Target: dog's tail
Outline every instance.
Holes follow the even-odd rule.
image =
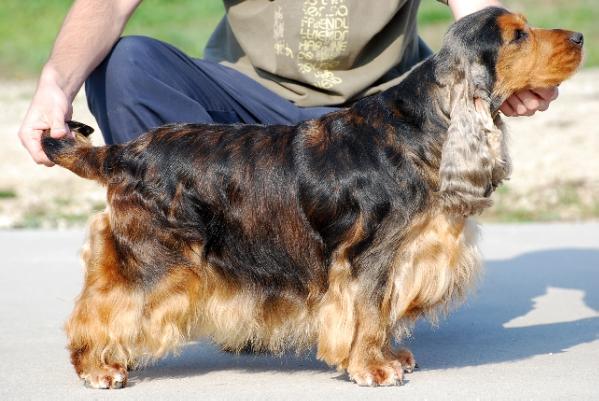
[[[71,121],[67,123],[74,137],[67,136],[60,138],[55,138],[51,137],[49,131],[43,132],[41,140],[42,149],[50,160],[54,163],[70,170],[81,177],[95,180],[101,183],[106,183],[107,179],[104,167],[109,150],[109,146],[93,147],[88,137],[94,131],[91,127],[75,121]]]

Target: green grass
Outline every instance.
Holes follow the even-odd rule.
[[[154,0],[145,0],[136,11],[124,34],[139,34],[154,37],[174,44],[188,54],[195,57],[200,57],[206,42],[224,14],[224,7],[221,0],[180,0],[176,1]]]
[[[57,197],[40,204],[31,206],[24,212],[20,219],[13,224],[13,228],[26,228],[28,229],[66,227],[81,227],[88,221],[91,216],[105,209],[106,206],[105,202],[96,202],[81,204],[75,204],[68,198]]]
[[[2,0],[0,6],[0,79],[28,78],[36,76],[49,55],[52,45],[63,19],[73,0]],[[205,43],[224,13],[223,1],[217,0],[146,0],[138,8],[126,28],[125,34],[137,34],[151,36],[172,43],[194,57],[200,57]]]
[[[14,226],[14,228],[27,229],[52,228],[61,227],[83,227],[93,213],[64,213],[58,212],[49,214],[44,210],[40,209],[30,211],[24,215],[21,221],[17,222]]]
[[[37,75],[48,56],[53,42],[63,18],[73,0],[1,0],[0,8],[0,79],[30,78]],[[224,9],[221,0],[147,0],[137,9],[124,34],[139,34],[151,36],[170,42],[193,56],[201,57],[203,47],[210,34],[223,15]],[[515,10],[525,13],[532,25],[544,27],[560,27],[582,31],[588,44],[597,43],[599,39],[599,7],[596,0],[506,0],[505,4]],[[433,0],[422,0],[419,16],[420,32],[434,50],[439,48],[441,36],[453,19],[447,7]],[[586,66],[599,66],[599,47],[587,45]]]
[[[5,199],[13,199],[17,197],[17,194],[15,190],[11,189],[0,189],[0,200]]]
[[[483,213],[481,218],[485,221],[502,222],[556,221],[598,220],[599,216],[599,199],[597,190],[587,182],[570,181],[558,183],[542,188],[537,188],[525,193],[516,194],[511,191],[509,185],[504,185],[498,188],[492,198],[494,205]]]

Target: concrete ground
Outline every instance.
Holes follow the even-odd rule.
[[[483,249],[486,259],[486,273],[477,292],[467,303],[434,328],[427,323],[419,324],[407,343],[417,358],[421,369],[409,375],[404,386],[389,388],[360,388],[310,355],[302,357],[235,356],[222,353],[207,342],[191,344],[177,357],[170,357],[149,368],[133,372],[127,389],[110,391],[86,389],[77,379],[69,363],[62,326],[71,309],[83,279],[77,252],[83,240],[83,231],[0,231],[0,250],[3,256],[0,268],[0,400],[89,400],[93,399],[128,400],[229,400],[386,400],[599,400],[599,224],[517,225],[488,225],[483,228]]]

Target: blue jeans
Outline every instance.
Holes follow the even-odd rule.
[[[120,39],[106,58],[91,74],[85,84],[89,108],[96,119],[106,142],[110,144],[127,142],[152,128],[168,123],[180,122],[189,123],[232,123],[295,124],[337,109],[333,107],[318,107],[302,108],[283,98],[241,73],[219,64],[204,60],[191,58],[169,44],[148,37],[131,36]]]

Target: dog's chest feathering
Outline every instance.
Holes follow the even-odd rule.
[[[390,320],[398,336],[403,336],[417,318],[423,315],[435,322],[439,313],[446,312],[453,302],[460,301],[476,279],[482,267],[481,259],[477,244],[478,230],[476,222],[471,218],[456,217],[440,212],[434,215],[421,217],[411,227],[402,246],[397,252],[391,269],[388,290]]]

